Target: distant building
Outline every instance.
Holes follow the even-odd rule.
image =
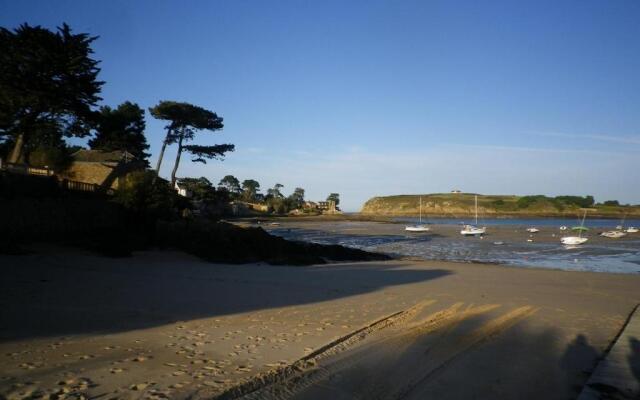
[[[340,210],[336,207],[336,203],[332,200],[327,200],[329,201],[322,201],[318,202],[318,210],[320,210],[324,215],[324,213],[329,214],[338,213],[339,211]]]
[[[453,189],[455,190],[451,190],[451,193],[455,193],[456,194],[462,193],[462,191],[457,189]]]
[[[174,187],[174,188],[180,196],[186,197],[188,198],[192,197],[193,194],[185,185],[181,184],[177,181],[176,180]]]
[[[305,201],[303,205],[303,209],[313,210],[317,210],[318,208],[318,203],[311,201]]]
[[[68,180],[100,186],[105,189],[116,189],[123,184],[128,174],[134,171],[144,170],[146,166],[145,162],[137,159],[131,153],[124,151],[114,151],[108,152],[97,150],[93,150],[81,149],[71,155],[72,159],[71,165],[65,170],[58,174],[59,179],[64,180]]]
[[[336,205],[335,201],[331,200],[327,201],[321,201],[317,202],[309,201],[305,201],[303,205],[303,210],[308,211],[313,211],[320,212],[324,214],[331,214],[340,213],[340,209]]]

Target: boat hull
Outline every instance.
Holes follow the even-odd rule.
[[[426,226],[422,226],[419,225],[415,226],[407,226],[405,227],[405,231],[412,232],[426,232],[430,231],[430,228]]]
[[[573,236],[568,236],[570,237],[565,237],[561,238],[561,243],[567,245],[577,245],[585,243],[588,239],[589,238]]]
[[[461,235],[466,236],[473,236],[482,235],[486,233],[486,228],[480,228],[469,226],[465,226],[460,232]]]
[[[609,231],[605,232],[602,232],[601,235],[602,236],[610,238],[619,238],[623,237],[627,235],[627,233],[620,231]]]

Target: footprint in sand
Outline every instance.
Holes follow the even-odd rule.
[[[253,367],[252,365],[240,365],[236,368],[236,372],[238,373],[251,372]]]
[[[148,384],[146,383],[140,383],[138,384],[134,384],[130,386],[130,389],[136,391],[141,391],[147,388]]]

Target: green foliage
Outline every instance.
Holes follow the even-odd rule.
[[[266,199],[277,198],[275,199],[280,199],[284,198],[283,194],[282,194],[280,189],[284,188],[284,185],[277,183],[276,183],[273,188],[268,189],[267,192]]]
[[[215,188],[212,184],[208,179],[204,177],[198,178],[183,178],[178,180],[178,184],[186,189],[191,192],[194,200],[210,200],[215,198]]]
[[[183,102],[167,101],[160,101],[157,105],[149,109],[152,116],[158,119],[164,120],[168,122],[165,128],[173,131],[174,135],[171,136],[169,144],[175,143],[180,135],[187,135],[190,140],[197,130],[208,130],[213,131],[223,129],[223,119],[213,112],[198,106]],[[187,130],[184,132],[179,132],[183,130]]]
[[[618,200],[608,200],[603,202],[603,205],[608,206],[620,206],[620,204]]]
[[[149,148],[144,134],[145,126],[144,111],[136,103],[126,102],[121,104],[115,109],[105,106],[101,107],[96,128],[96,136],[88,142],[91,149],[110,151],[121,150],[129,152],[139,160],[145,160],[150,156],[146,152]]]
[[[234,196],[239,195],[242,191],[239,180],[232,175],[227,175],[221,179],[218,185],[219,190],[225,190]]]
[[[493,201],[492,204],[494,207],[499,208],[503,207],[505,204],[504,200],[500,199]]]
[[[258,193],[260,189],[260,185],[257,181],[252,179],[242,181],[242,199],[245,201],[251,202],[255,201]]]
[[[581,196],[556,196],[555,199],[562,202],[567,205],[571,206],[575,206],[585,208],[593,206],[595,202],[593,196],[589,195],[583,197]]]
[[[220,145],[207,146],[195,145],[187,145],[183,146],[183,151],[187,151],[193,155],[192,162],[198,162],[206,164],[206,159],[217,159],[222,160],[226,152],[233,152],[235,149],[235,145],[231,144],[222,144]]]
[[[535,195],[531,196],[523,196],[518,199],[516,204],[518,209],[523,209],[531,207],[534,204],[538,202],[546,199],[546,196],[542,195]]]
[[[289,197],[290,203],[291,201],[293,208],[294,209],[299,209],[303,207],[304,201],[305,190],[302,188],[298,187],[294,189],[294,191]]]
[[[268,211],[277,214],[286,214],[291,210],[296,208],[294,204],[290,198],[268,197],[265,200],[268,207]]]
[[[168,121],[166,126],[167,134],[164,140],[164,144],[169,145],[175,143],[179,144],[175,163],[171,177],[172,186],[176,180],[176,174],[182,152],[186,151],[193,155],[192,161],[206,163],[206,159],[221,159],[226,152],[234,150],[234,145],[228,144],[207,146],[199,145],[183,145],[184,142],[192,141],[196,133],[203,130],[214,132],[223,129],[223,118],[212,112],[201,107],[186,103],[170,101],[162,101],[157,105],[150,109],[150,113],[156,118]]]
[[[113,197],[113,201],[121,205],[133,214],[145,219],[150,219],[154,220],[159,218],[168,219],[175,217],[177,210],[180,210],[188,206],[188,201],[180,196],[170,187],[166,181],[160,179],[156,179],[155,173],[151,171],[137,171],[129,175],[125,184],[118,189]]]
[[[63,145],[59,146],[51,147],[40,146],[34,149],[29,156],[29,164],[35,167],[52,169],[55,171],[60,171],[66,169],[72,161],[71,155],[73,150]]]
[[[327,201],[334,201],[337,207],[339,205],[340,201],[339,194],[337,193],[332,193],[327,197]]]
[[[99,70],[97,61],[91,58],[92,53],[91,44],[97,38],[82,34],[73,34],[69,26],[64,24],[55,33],[39,26],[34,27],[24,24],[13,31],[0,27],[0,141],[11,140],[16,146],[16,153],[21,159],[25,159],[25,153],[36,148],[31,144],[37,142],[42,143],[42,135],[49,135],[58,141],[64,136],[87,136],[95,119],[95,113],[92,109],[100,99],[99,94],[103,82],[96,80]]]

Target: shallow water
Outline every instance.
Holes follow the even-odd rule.
[[[289,239],[306,241],[324,244],[336,244],[395,255],[415,257],[430,260],[439,260],[494,263],[525,267],[539,267],[568,270],[640,274],[640,234],[624,241],[618,240],[601,241],[592,240],[578,247],[562,246],[558,241],[529,243],[523,240],[503,240],[503,245],[494,244],[495,239],[488,236],[483,239],[476,237],[454,237],[437,234],[438,228],[434,227],[431,233],[424,235],[405,234],[402,225],[394,224],[387,230],[398,233],[384,234],[367,234],[367,222],[352,223],[342,222],[325,226],[320,229],[286,228],[269,229],[271,233]],[[565,220],[555,220],[555,224],[543,225],[540,220],[535,220],[536,226],[571,225]],[[620,221],[604,220],[609,223],[603,227],[615,225]],[[515,225],[512,220],[504,220],[506,225]],[[496,225],[503,220],[496,220]],[[534,224],[527,224],[522,227],[530,226]]]
[[[569,227],[581,225],[582,218],[574,218],[478,218],[478,225],[487,226],[516,226],[557,227],[564,225]],[[636,219],[625,219],[624,222],[620,219],[587,218],[585,221],[585,227],[590,228],[613,228],[622,223],[626,227],[633,226],[640,227],[640,220]],[[423,223],[432,223],[440,225],[458,225],[468,223],[476,223],[472,217],[464,219],[456,218],[429,218],[423,217]],[[419,218],[411,217],[396,217],[394,221],[405,223],[417,223]]]

